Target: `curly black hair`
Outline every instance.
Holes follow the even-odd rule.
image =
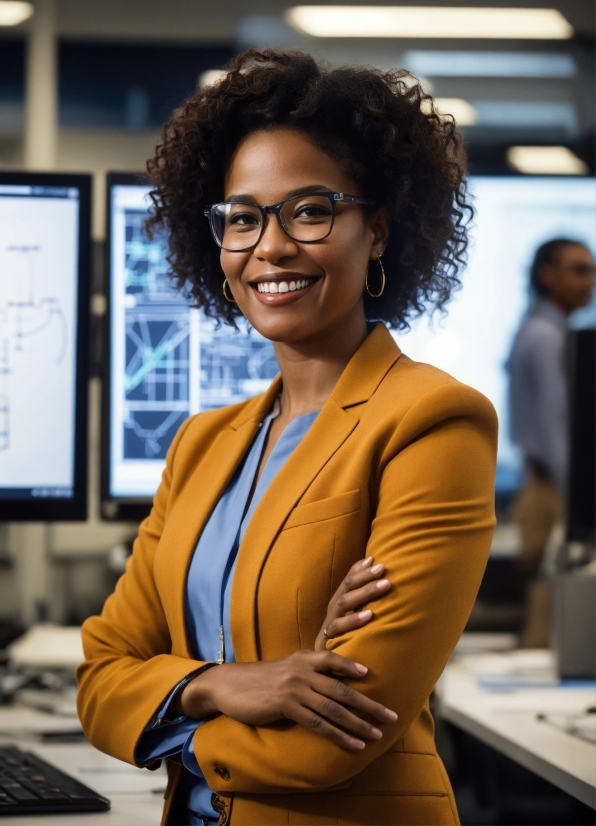
[[[300,130],[321,150],[340,160],[345,172],[377,206],[386,208],[390,217],[390,238],[383,259],[388,281],[381,299],[363,295],[366,319],[379,319],[398,329],[408,328],[410,319],[429,309],[442,309],[459,283],[458,270],[464,264],[467,241],[466,225],[473,212],[466,195],[464,144],[452,117],[439,115],[416,79],[405,70],[383,71],[368,67],[327,68],[305,52],[249,49],[233,59],[223,79],[197,92],[174,112],[164,127],[161,143],[147,164],[153,206],[146,231],[168,231],[170,275],[206,314],[234,325],[239,313],[237,306],[226,301],[222,293],[224,275],[219,262],[220,251],[211,236],[203,206],[223,200],[224,176],[239,144],[252,132],[282,127]]]

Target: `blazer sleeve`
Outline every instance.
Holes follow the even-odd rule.
[[[76,669],[79,688],[77,701],[79,715],[86,737],[96,748],[124,761],[136,764],[135,749],[144,731],[165,699],[179,683],[206,663],[171,654],[171,639],[153,574],[154,557],[162,531],[168,502],[176,451],[190,418],[179,430],[169,450],[165,469],[148,518],[143,521],[125,572],[118,582],[114,593],[107,599],[101,615],[89,618],[83,625],[82,633],[85,661]]]
[[[364,680],[352,682],[353,687],[397,712],[398,722],[383,726],[384,737],[357,753],[345,751],[306,728],[285,721],[262,727],[249,726],[222,715],[206,721],[194,735],[194,752],[209,786],[217,792],[259,793],[326,790],[350,780],[401,738],[420,713],[461,634],[475,600],[488,557],[494,525],[494,478],[496,458],[496,416],[491,404],[476,391],[458,384],[442,386],[425,394],[403,418],[386,449],[378,486],[378,505],[365,554],[385,565],[392,587],[388,595],[373,603],[375,617],[368,626],[328,641],[328,649],[366,665],[370,669]],[[230,779],[221,781],[221,767],[225,767]]]

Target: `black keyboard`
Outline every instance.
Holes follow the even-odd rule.
[[[0,748],[0,815],[59,813],[105,811],[110,808],[110,801],[90,789],[33,754],[12,746]]]

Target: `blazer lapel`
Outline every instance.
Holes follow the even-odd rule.
[[[261,571],[272,545],[290,513],[320,471],[356,428],[359,418],[355,409],[349,412],[345,409],[367,401],[400,355],[399,349],[383,324],[378,324],[363,343],[345,369],[336,387],[308,432],[266,491],[249,524],[238,554],[232,588],[231,628],[235,654],[237,661],[255,661],[259,659],[258,633],[256,623],[256,596]]]
[[[231,630],[236,660],[249,662],[259,659],[256,628],[256,595],[260,573],[271,547],[288,516],[321,469],[339,448],[358,424],[358,418],[342,410],[331,398],[324,406],[309,431],[269,486],[249,523],[238,554],[232,587]]]
[[[184,486],[165,522],[155,561],[156,580],[172,637],[173,653],[190,657],[192,653],[186,630],[185,615],[185,591],[188,568],[199,536],[208,519],[255,435],[260,423],[279,392],[281,383],[278,377],[265,394],[247,405],[236,420],[228,427],[219,433],[194,470],[190,479]]]

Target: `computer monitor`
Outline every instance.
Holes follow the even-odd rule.
[[[89,300],[90,213],[91,177],[86,175],[0,172],[0,521],[30,521],[84,520],[87,512],[87,403]]]
[[[574,331],[569,335],[567,343],[567,366],[570,399],[569,414],[570,445],[567,496],[567,542],[584,542],[594,538],[596,526],[596,330],[592,328]]]
[[[104,384],[102,514],[107,519],[137,519],[145,516],[160,480],[168,448],[178,428],[189,415],[238,402],[255,395],[267,388],[278,369],[271,343],[244,325],[238,333],[228,325],[221,325],[190,306],[190,302],[173,288],[167,277],[166,240],[163,236],[149,242],[142,226],[147,216],[149,187],[135,175],[109,174],[107,182],[108,269],[109,295],[108,305],[107,368]]]
[[[181,422],[193,412],[235,402],[264,390],[277,370],[271,345],[255,333],[236,334],[225,325],[218,329],[168,286],[165,238],[148,243],[141,230],[148,210],[147,187],[138,176],[109,176],[108,209],[110,277],[110,348],[105,415],[103,514],[107,517],[140,516],[146,512],[159,481],[167,448]],[[487,395],[496,407],[500,421],[497,492],[506,496],[521,484],[521,459],[508,434],[506,363],[515,331],[529,303],[528,272],[535,249],[551,237],[568,235],[596,248],[596,192],[594,178],[503,176],[471,176],[470,185],[476,208],[468,266],[462,275],[463,288],[454,295],[446,316],[414,320],[410,331],[393,334],[401,349],[414,359],[434,364]]]

